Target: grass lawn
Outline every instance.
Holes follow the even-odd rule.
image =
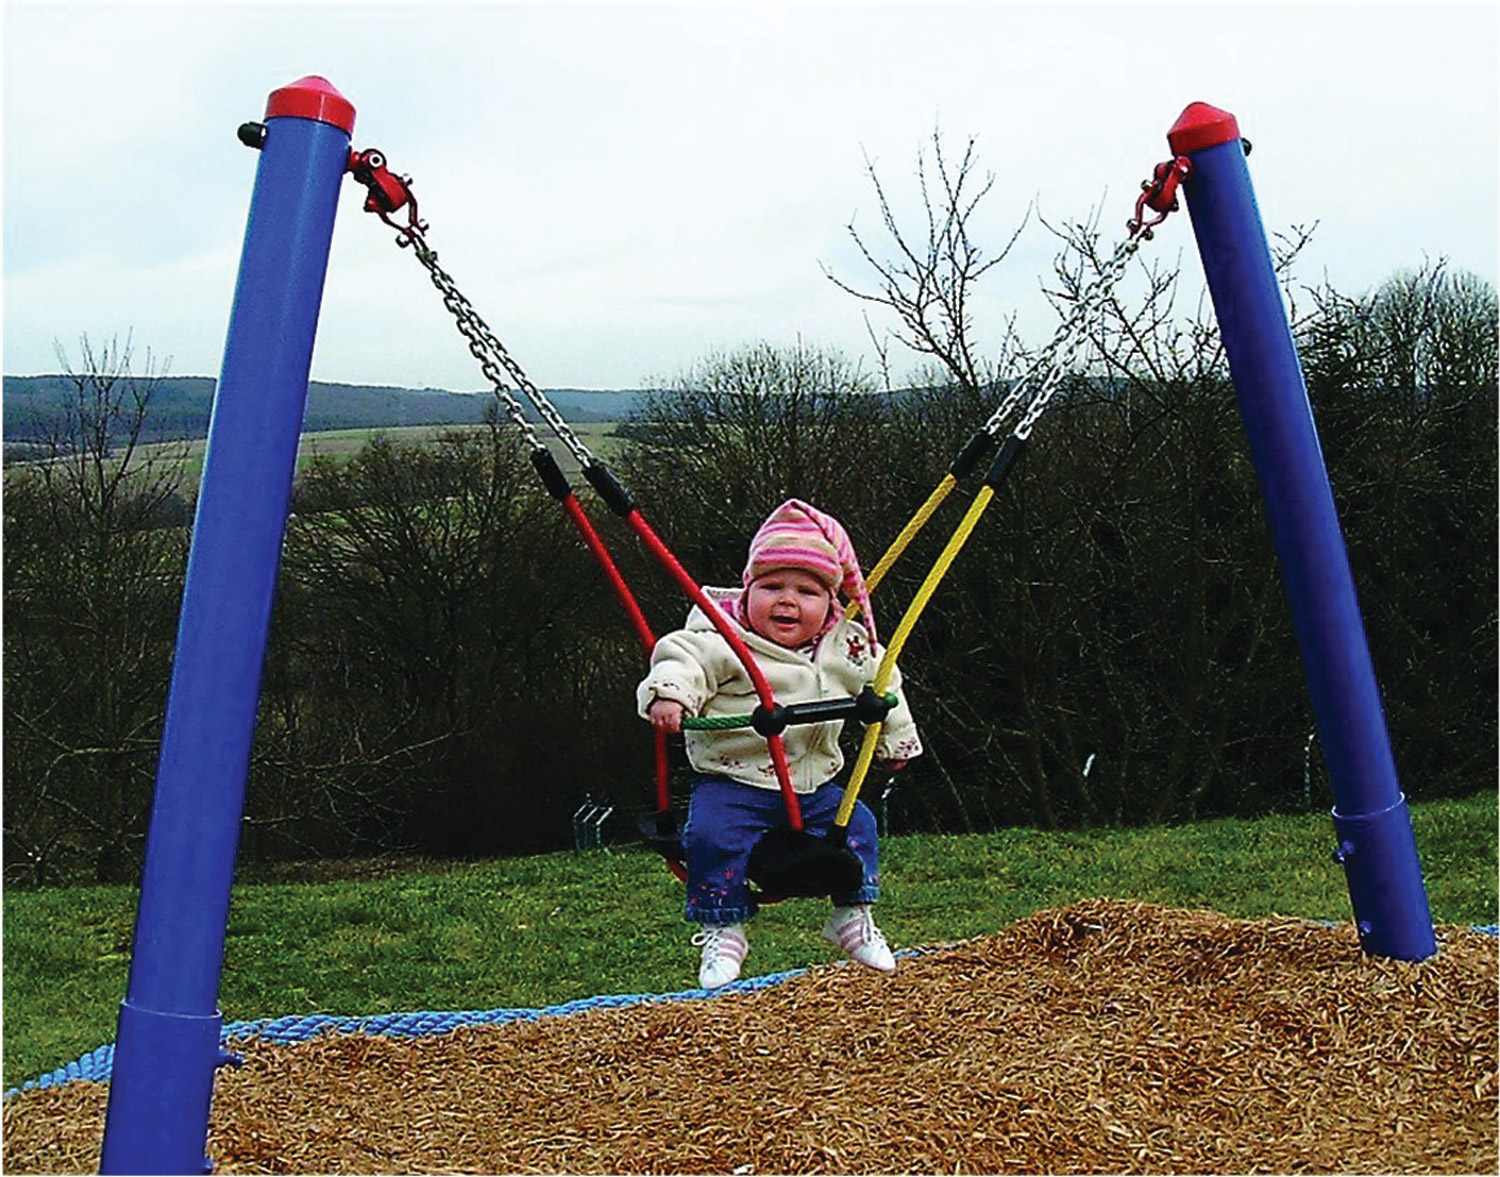
[[[603,994],[673,992],[696,987],[696,954],[681,915],[681,888],[654,855],[630,848],[456,864],[423,864],[389,877],[238,884],[232,898],[219,1003],[226,1022],[318,1013],[340,1016],[547,1006]],[[1344,874],[1332,857],[1333,826],[1326,813],[1145,829],[1054,833],[1020,829],[963,837],[904,835],[883,841],[881,924],[898,949],[991,933],[1033,912],[1097,896],[1213,910],[1242,919],[1284,915],[1347,923],[1351,916]],[[19,1085],[114,1039],[119,1004],[125,993],[137,894],[125,887],[82,887],[4,893],[4,1087]],[[1468,925],[1497,923],[1497,794],[1413,805],[1413,820],[1435,923]],[[753,925],[746,977],[806,967],[838,956],[818,935],[824,909],[814,900],[795,900],[766,908]]]

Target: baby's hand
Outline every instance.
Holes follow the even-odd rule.
[[[905,768],[910,762],[908,758],[888,758],[881,761],[882,766],[887,770],[893,773]]]
[[[680,732],[685,709],[681,703],[674,700],[658,698],[648,707],[648,717],[656,729],[675,734]]]

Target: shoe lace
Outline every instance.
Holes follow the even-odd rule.
[[[694,934],[691,939],[692,946],[703,948],[705,957],[711,961],[717,958],[725,949],[728,929],[715,926],[704,928]]]
[[[868,945],[877,945],[888,946],[884,935],[874,920],[873,915],[868,909],[857,910],[846,926],[847,930],[852,930],[854,934],[851,942],[854,947],[862,947]]]

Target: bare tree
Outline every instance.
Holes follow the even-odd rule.
[[[5,507],[5,828],[7,877],[43,879],[86,863],[96,881],[122,881],[134,870],[149,804],[187,542],[183,518],[183,447],[143,447],[140,443],[160,377],[150,353],[138,371],[129,339],[97,345],[84,336],[77,366],[57,347],[70,394],[58,413],[40,424],[37,437],[42,458],[8,472]]]
[[[1492,285],[1439,259],[1395,274],[1371,291],[1345,296],[1324,286],[1309,291],[1317,309],[1298,339],[1359,593],[1370,646],[1382,683],[1392,739],[1404,777],[1435,783],[1494,773],[1496,492],[1497,299]],[[1462,733],[1455,731],[1452,702],[1465,699]]]
[[[592,612],[608,591],[555,503],[541,492],[520,440],[493,414],[483,430],[451,430],[419,445],[375,437],[348,461],[315,460],[302,475],[295,497],[273,627],[247,811],[252,852],[350,854],[413,848],[442,853],[538,849],[535,824],[546,820],[566,829],[565,800],[537,786],[532,772],[579,754],[588,737],[577,730],[547,746],[540,734],[552,724],[587,723],[555,703],[580,677],[579,665],[597,663]],[[597,630],[628,637],[611,615]]]
[[[670,536],[692,542],[694,573],[706,579],[737,573],[749,531],[777,501],[793,495],[848,513],[868,484],[881,482],[883,397],[874,396],[874,381],[840,353],[800,342],[788,348],[760,342],[732,352],[716,352],[668,381],[641,406],[627,431],[629,444],[621,465],[647,511],[698,502],[697,496],[683,495],[684,484],[712,491],[701,498],[701,509],[672,509],[668,529]]]
[[[868,239],[851,223],[847,229],[874,276],[874,289],[840,279],[824,266],[825,275],[841,289],[863,301],[893,314],[900,325],[888,333],[902,346],[937,363],[951,380],[970,390],[986,389],[996,378],[995,362],[983,356],[975,341],[972,302],[979,281],[1008,255],[1027,223],[1025,216],[996,255],[987,256],[971,231],[978,208],[994,187],[994,175],[976,175],[975,139],[969,138],[956,165],[946,156],[941,131],[933,131],[930,165],[925,151],[918,156],[916,172],[926,222],[919,235],[908,233],[897,216],[873,162],[866,157],[866,169],[876,194],[886,238],[882,246]],[[870,329],[885,367],[886,351],[879,335]]]
[[[1026,817],[1046,825],[1159,819],[1208,811],[1236,779],[1235,756],[1284,716],[1236,702],[1279,604],[1273,573],[1246,534],[1255,524],[1253,475],[1237,449],[1237,423],[1216,325],[1205,304],[1184,322],[1177,306],[1176,268],[1147,260],[1123,227],[1114,242],[1105,242],[1097,210],[1077,224],[1041,223],[1060,242],[1050,281],[1042,288],[1060,323],[1053,339],[1039,349],[1023,346],[1008,319],[995,360],[978,358],[974,286],[1015,244],[1018,228],[993,260],[980,248],[975,213],[991,182],[977,183],[973,140],[952,169],[935,135],[936,183],[918,159],[927,246],[916,248],[871,167],[888,242],[883,249],[855,236],[876,280],[874,292],[835,278],[841,288],[896,315],[900,343],[937,361],[959,395],[1041,366],[1058,380],[1049,418],[1000,515],[967,554],[945,591],[949,609],[987,621],[987,643],[968,642],[940,679],[963,675],[967,690],[941,700],[937,715],[964,722],[932,734],[956,773],[1008,781],[996,810],[1014,812],[1019,792]],[[925,654],[943,667],[952,644],[934,617],[914,640],[913,668]],[[1135,778],[1148,767],[1156,775],[1149,792]]]

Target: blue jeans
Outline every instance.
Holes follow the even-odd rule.
[[[769,829],[786,824],[786,809],[780,791],[764,789],[719,777],[695,776],[682,837],[687,869],[686,918],[690,922],[721,925],[741,922],[755,915],[758,905],[747,876],[749,856],[759,838]],[[861,802],[856,803],[847,828],[846,846],[860,859],[864,869],[863,883],[855,894],[832,896],[835,905],[874,903],[878,898],[877,826],[873,813]],[[816,836],[829,836],[845,790],[836,780],[798,797],[805,831]]]

